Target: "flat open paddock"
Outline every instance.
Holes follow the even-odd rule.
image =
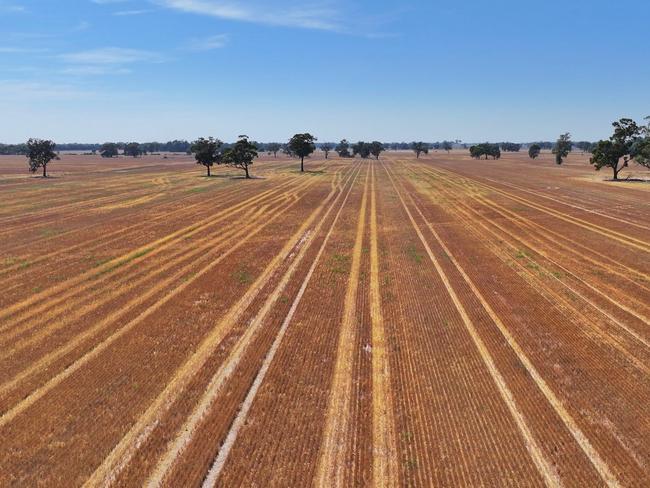
[[[0,486],[364,486],[650,486],[650,183],[609,183],[607,172],[595,173],[582,155],[574,154],[559,168],[548,153],[533,162],[523,153],[506,155],[499,161],[473,161],[466,152],[434,152],[420,159],[399,151],[375,160],[309,159],[305,175],[294,160],[263,157],[253,165],[254,180],[243,180],[237,171],[220,168],[211,179],[187,156],[174,155],[114,160],[67,155],[52,163],[48,180],[28,175],[24,157],[0,158]],[[634,166],[622,177],[650,178]]]

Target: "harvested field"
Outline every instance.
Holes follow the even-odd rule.
[[[262,157],[252,168],[257,179],[243,180],[236,171],[219,169],[208,179],[188,156],[174,155],[100,161],[95,157],[66,155],[52,164],[50,179],[26,176],[24,157],[0,158],[0,486],[519,486],[650,486],[650,183],[602,181],[610,175],[593,172],[585,156],[574,154],[559,168],[546,153],[534,162],[518,152],[496,161],[472,161],[466,152],[433,152],[419,159],[407,152],[388,152],[379,160],[313,158],[302,175],[293,160]],[[650,180],[650,174],[633,167],[621,175]]]

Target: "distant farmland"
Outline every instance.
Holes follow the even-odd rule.
[[[99,157],[66,155],[52,165],[50,179],[28,177],[24,157],[0,158],[0,486],[308,486],[650,486],[650,184],[605,182],[578,153],[559,168],[547,152],[534,162],[523,153],[505,154],[499,161],[471,160],[467,151],[437,152],[416,159],[412,152],[388,152],[378,160],[314,158],[305,162],[308,173],[300,174],[296,160],[265,157],[255,162],[253,181],[239,178],[241,172],[220,168],[208,179],[190,156],[153,156],[99,161]]]

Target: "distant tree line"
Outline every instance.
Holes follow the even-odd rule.
[[[24,144],[12,145],[0,145],[0,154],[23,154],[27,156],[30,171],[35,172],[42,168],[43,176],[47,177],[47,165],[53,160],[58,159],[58,152],[62,150],[83,150],[87,148],[106,158],[118,157],[121,149],[124,155],[136,158],[149,153],[162,152],[183,152],[194,155],[197,163],[206,167],[207,176],[211,176],[211,167],[222,164],[243,170],[246,178],[250,178],[250,168],[261,151],[266,151],[275,156],[281,151],[288,156],[300,159],[300,171],[304,172],[304,161],[320,148],[327,160],[332,149],[342,158],[352,158],[358,156],[365,159],[372,156],[378,160],[382,152],[394,147],[398,150],[411,149],[419,159],[422,154],[428,154],[432,146],[448,151],[461,141],[436,143],[432,144],[420,141],[408,143],[384,143],[359,141],[353,144],[344,139],[337,143],[318,143],[317,138],[308,133],[296,134],[286,143],[260,143],[250,140],[248,136],[242,134],[235,143],[227,144],[216,138],[200,138],[192,143],[182,140],[176,140],[165,143],[107,142],[101,145],[66,144],[58,146],[51,140],[31,139]],[[543,149],[551,149],[558,165],[562,164],[574,147],[591,154],[590,163],[598,170],[609,166],[613,171],[613,178],[617,181],[619,172],[633,161],[650,169],[650,117],[646,117],[647,125],[640,125],[627,117],[613,123],[614,133],[609,139],[593,143],[586,141],[572,142],[570,133],[561,134],[555,143],[541,142],[528,144],[528,154],[531,159],[536,159]],[[495,143],[486,142],[469,146],[470,157],[477,159],[499,159],[502,151],[519,152],[523,144],[509,142]]]
[[[23,155],[27,154],[27,144],[0,144],[0,155]]]
[[[505,152],[519,152],[522,146],[522,144],[507,142],[503,142],[498,145],[500,145],[500,149]]]
[[[168,152],[189,154],[192,143],[186,140],[174,140],[166,142],[147,142],[139,143],[139,155],[143,155]],[[57,152],[70,151],[102,153],[103,146],[110,144],[117,149],[117,153],[112,158],[124,153],[128,146],[131,145],[130,156],[134,147],[132,142],[108,142],[103,144],[89,143],[71,143],[57,144]],[[539,145],[542,150],[552,150],[556,143],[543,140],[542,142],[522,143],[502,142],[498,144],[503,152],[518,152],[523,147],[529,147],[534,144]],[[258,148],[259,152],[265,152],[277,157],[278,153],[287,153],[287,143],[271,142],[265,143],[252,141]],[[454,148],[462,148],[467,149],[468,145],[458,140],[454,141],[447,141],[422,143],[429,150],[444,150],[448,152]],[[23,155],[27,153],[27,144],[0,144],[0,155]],[[382,142],[384,150],[402,151],[413,150],[413,142]],[[330,152],[336,148],[337,144],[333,142],[316,142],[314,146],[324,152],[327,158]],[[584,152],[591,152],[596,143],[586,141],[574,142],[573,146]],[[232,145],[224,142],[224,149]],[[112,149],[109,153],[113,153]]]

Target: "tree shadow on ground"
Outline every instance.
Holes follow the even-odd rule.
[[[623,179],[619,179],[617,180],[612,179],[608,179],[604,180],[607,182],[614,183],[623,183],[650,184],[650,179],[634,178],[627,178]]]
[[[326,170],[306,170],[303,172],[299,170],[293,170],[289,173],[298,174],[321,175],[326,174]]]
[[[212,175],[208,176],[204,174],[205,175],[197,175],[196,178],[207,179],[226,179],[231,177],[233,175],[220,175],[222,174],[216,175]]]
[[[237,180],[244,180],[248,179],[244,176],[242,175],[238,175],[236,176],[232,175],[231,174],[230,179]],[[267,179],[267,178],[260,176],[250,176],[249,180],[263,180]]]

